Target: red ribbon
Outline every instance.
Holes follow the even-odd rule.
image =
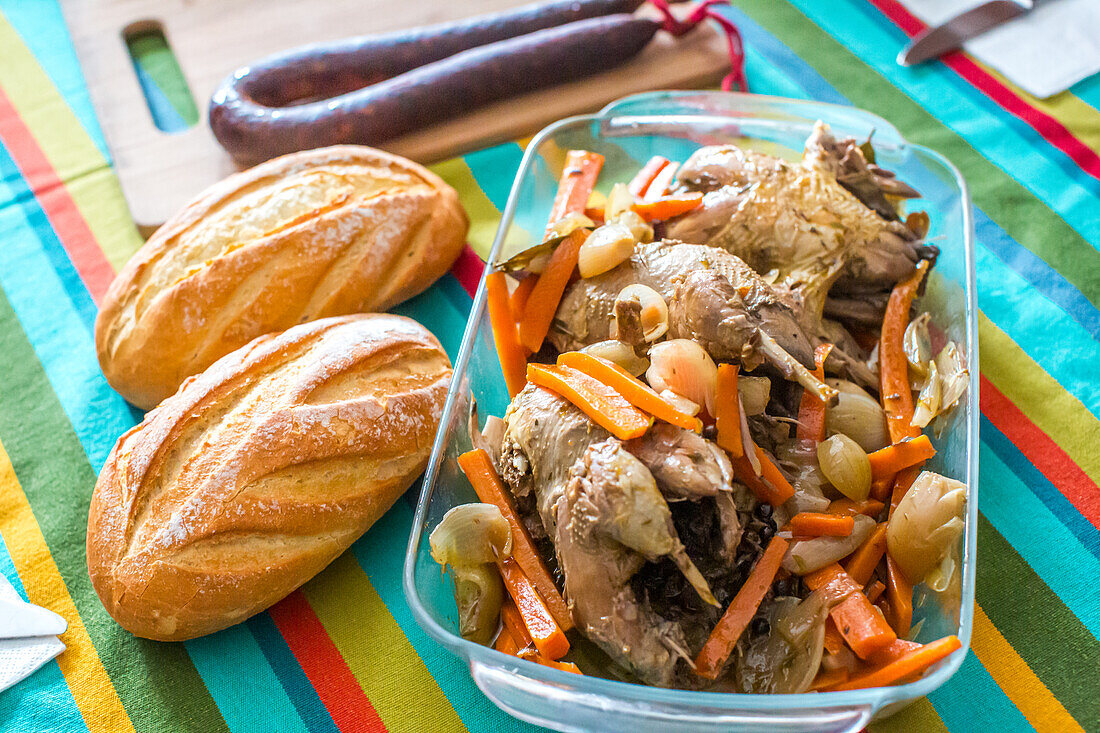
[[[677,19],[672,13],[668,0],[648,0],[665,17],[661,28],[675,37],[684,35],[706,20],[714,21],[722,30],[726,38],[731,70],[722,82],[721,87],[725,92],[735,88],[744,92],[749,91],[744,69],[744,51],[742,38],[736,24],[712,8],[716,5],[728,5],[728,0],[703,0],[682,20]]]

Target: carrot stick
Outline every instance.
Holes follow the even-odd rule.
[[[551,614],[534,586],[514,559],[510,557],[498,559],[498,564],[506,587],[539,654],[549,659],[556,660],[569,651],[569,643],[564,632]]]
[[[849,673],[846,668],[840,667],[833,670],[824,670],[819,672],[811,684],[810,689],[814,691],[822,691],[847,681],[849,677]]]
[[[884,502],[889,498],[894,482],[894,476],[885,476],[878,479],[872,479],[872,482],[869,497],[877,501]]]
[[[752,490],[759,500],[778,506],[794,495],[793,487],[782,475],[766,453],[754,444],[755,454],[761,465],[763,475],[757,476],[747,456],[743,455],[731,458],[732,467],[738,480]]]
[[[914,438],[901,441],[868,454],[872,472],[872,480],[897,474],[901,470],[923,462],[933,457],[936,453],[927,435],[922,434]]]
[[[715,410],[715,420],[717,431],[716,443],[735,458],[744,456],[744,448],[742,440],[738,386],[738,365],[722,364],[718,366],[717,388]]]
[[[887,522],[878,524],[863,544],[850,555],[844,567],[846,571],[856,583],[863,585],[869,581],[882,558],[886,550],[886,536]]]
[[[519,337],[522,344],[532,353],[539,352],[565,290],[576,268],[581,245],[588,236],[587,230],[580,229],[574,231],[557,246],[544,270],[539,276],[527,299],[522,318],[519,323]]]
[[[530,275],[520,281],[512,294],[510,302],[512,314],[517,323],[521,320],[528,300],[533,289],[537,283],[538,277],[535,275]]]
[[[885,506],[884,502],[873,499],[868,499],[857,501],[847,498],[843,498],[834,501],[830,504],[826,511],[830,513],[852,515],[862,514],[867,516],[876,517],[882,510]]]
[[[649,160],[639,171],[629,183],[627,187],[631,194],[636,197],[640,197],[644,196],[651,184],[662,169],[671,163],[668,159],[661,156],[653,156]]]
[[[844,646],[844,640],[831,618],[826,618],[826,624],[824,642],[824,648],[830,654],[834,655],[839,654]]]
[[[506,597],[501,608],[501,619],[504,629],[504,633],[508,633],[520,649],[533,646],[534,642],[517,607],[510,597]]]
[[[909,633],[912,620],[913,609],[912,605],[913,585],[904,575],[887,552],[886,596],[889,603],[889,622],[899,637],[906,637]]]
[[[711,633],[695,660],[695,673],[710,679],[716,679],[741,635],[752,619],[765,595],[772,585],[788,547],[788,543],[775,535],[753,568],[745,582]]]
[[[899,639],[877,652],[868,660],[870,664],[877,667],[886,665],[921,647],[920,643],[903,639]]]
[[[674,180],[679,167],[679,163],[672,162],[667,165],[656,175],[642,198],[643,202],[651,202],[659,199],[667,194]]]
[[[546,660],[540,657],[538,663],[564,671],[576,674],[583,674],[578,666],[575,663],[550,660]]]
[[[852,678],[829,689],[836,691],[860,689],[890,685],[914,674],[921,673],[934,664],[962,647],[961,642],[957,637],[952,635],[924,645],[883,666]]]
[[[553,224],[570,213],[579,213],[584,211],[589,197],[594,188],[605,159],[599,154],[581,150],[571,150],[567,154],[563,172],[549,218],[547,230],[548,235]]]
[[[813,591],[824,587],[827,598],[834,599],[843,597],[842,601],[829,612],[841,635],[855,654],[863,659],[894,641],[898,637],[880,612],[864,595],[861,586],[838,564],[834,563],[803,577],[804,584]]]
[[[808,390],[804,390],[801,398],[796,435],[799,440],[811,440],[817,443],[821,442],[825,439],[826,427],[825,423],[826,413],[826,403],[820,399]],[[814,374],[820,380],[824,381],[824,362],[832,348],[833,344],[821,344],[815,350],[815,367]]]
[[[528,365],[527,372],[528,381],[558,394],[579,408],[595,422],[620,440],[629,440],[644,435],[652,424],[653,418],[639,410],[614,389],[586,374],[569,366],[552,366],[532,363]]]
[[[486,276],[487,304],[494,338],[501,367],[509,394],[513,398],[522,390],[526,383],[526,357],[519,342],[515,323],[511,310],[504,272],[492,272]]]
[[[506,627],[501,629],[494,646],[496,650],[511,656],[517,656],[519,651],[519,647]]]
[[[639,409],[652,415],[656,418],[677,426],[697,432],[701,432],[702,424],[700,420],[679,410],[647,385],[613,362],[584,352],[568,352],[558,356],[558,364],[574,368],[603,383],[623,396],[626,400]]]
[[[813,512],[800,512],[790,518],[790,529],[794,535],[802,537],[835,536],[845,537],[851,535],[854,528],[854,516]]]
[[[895,478],[891,499],[889,516],[891,516],[901,500],[912,485],[922,469],[923,462],[900,471]]]
[[[511,526],[513,538],[513,557],[536,588],[562,629],[567,631],[573,627],[573,620],[568,607],[536,549],[533,541],[517,514],[512,501],[498,475],[487,452],[482,449],[475,449],[459,456],[457,461],[471,483],[480,500],[498,507]]]
[[[865,589],[864,593],[873,605],[883,593],[885,590],[885,585],[880,581],[876,581]]]
[[[896,443],[906,437],[920,436],[920,430],[911,424],[914,408],[908,377],[908,366],[903,347],[904,330],[908,327],[910,306],[928,270],[928,260],[922,260],[911,277],[895,285],[888,302],[879,342],[880,382],[882,401],[892,441]]]
[[[688,212],[696,208],[702,203],[703,195],[698,193],[680,194],[663,197],[659,199],[633,204],[632,209],[648,222],[666,220]]]

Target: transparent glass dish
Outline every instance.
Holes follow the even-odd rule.
[[[486,415],[503,415],[509,400],[495,351],[485,304],[484,281],[478,289],[424,482],[404,567],[404,592],[417,621],[434,639],[468,662],[475,682],[496,705],[519,718],[563,731],[688,730],[854,731],[943,685],[960,666],[970,643],[975,584],[978,452],[977,313],[971,207],[965,184],[952,164],[934,151],[906,142],[890,123],[870,113],[847,107],[731,93],[701,92],[658,92],[622,98],[595,115],[568,118],[543,129],[527,147],[493,245],[491,262],[536,243],[544,228],[567,149],[595,150],[607,157],[599,188],[606,191],[614,181],[627,181],[652,154],[683,161],[699,146],[730,142],[786,157],[797,157],[816,119],[827,121],[838,135],[872,136],[878,162],[918,189],[924,197],[909,203],[909,211],[926,210],[932,219],[929,237],[942,251],[919,307],[928,311],[963,348],[972,367],[969,392],[935,442],[938,453],[928,468],[967,482],[969,490],[958,599],[949,603],[932,594],[917,593],[914,616],[920,642],[956,633],[964,646],[921,679],[905,685],[855,691],[788,695],[756,695],[659,689],[590,675],[578,676],[505,655],[460,638],[450,579],[429,556],[428,535],[451,506],[477,500],[455,459],[470,448],[471,397],[483,426]]]

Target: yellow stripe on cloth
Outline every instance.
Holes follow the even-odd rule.
[[[971,647],[978,659],[1020,712],[1036,730],[1069,733],[1084,730],[1035,674],[989,619],[980,605],[975,604]]]
[[[90,733],[127,733],[135,730],[98,656],[51,554],[4,448],[0,444],[0,531],[31,602],[53,610],[68,620],[68,630],[60,637],[68,648],[56,659]]]
[[[979,314],[979,339],[982,374],[1025,414],[1038,428],[1044,432],[1096,483],[1100,484],[1100,453],[1095,449],[1100,443],[1100,421],[1072,394],[1066,390],[984,314]],[[1082,363],[1080,368],[1089,369],[1089,365]]]
[[[0,47],[3,51],[0,67],[0,84],[71,197],[109,261],[117,272],[142,242],[131,218],[117,181],[99,150],[61,94],[9,21],[0,12]],[[109,181],[96,180],[94,185],[76,184],[90,176],[109,178]]]
[[[392,616],[352,553],[346,552],[320,575],[301,589],[326,631],[369,699],[388,730],[457,731],[465,730],[463,723],[427,668]],[[357,608],[357,613],[348,613],[349,608]]]
[[[500,212],[484,193],[466,162],[461,158],[456,158],[430,166],[431,170],[441,177],[458,192],[461,201],[470,219],[470,227],[468,238],[470,246],[483,261],[487,261],[500,219]]]

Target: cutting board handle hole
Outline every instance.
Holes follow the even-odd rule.
[[[122,35],[130,56],[131,62],[153,122],[157,129],[170,134],[183,132],[197,124],[199,117],[198,109],[188,83],[159,21],[147,20],[133,23],[124,28]]]

